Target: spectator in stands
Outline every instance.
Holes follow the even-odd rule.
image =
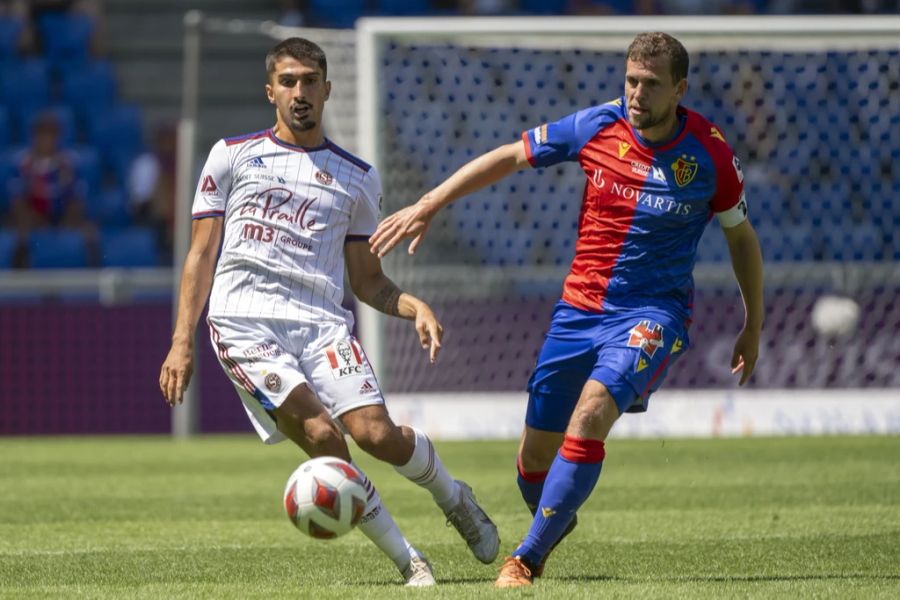
[[[128,179],[128,192],[134,223],[150,227],[157,231],[160,247],[167,262],[171,259],[174,235],[174,219],[176,184],[176,150],[177,142],[176,129],[173,124],[166,123],[158,126],[154,134],[153,148],[139,156],[132,165]]]
[[[19,156],[13,176],[8,182],[12,221],[20,240],[14,266],[23,267],[27,265],[27,255],[25,251],[30,233],[36,230],[50,228],[66,228],[80,231],[84,237],[90,254],[96,251],[96,227],[85,218],[83,187],[77,178],[74,166],[68,156],[60,147],[60,125],[52,113],[45,113],[36,119],[33,126],[33,139],[30,147]]]
[[[26,235],[34,229],[46,227],[60,227],[81,228],[87,225],[84,215],[84,205],[72,163],[60,147],[60,125],[52,114],[43,114],[34,121],[32,146],[24,151],[17,162],[15,175],[10,182],[9,194],[14,224],[21,235]]]

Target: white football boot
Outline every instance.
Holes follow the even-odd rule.
[[[417,553],[412,556],[408,565],[402,572],[407,587],[423,587],[434,586],[436,583],[430,563],[423,555]]]
[[[477,503],[470,486],[464,482],[457,480],[460,489],[458,502],[451,508],[445,512],[448,524],[452,524],[466,542],[476,558],[483,563],[488,564],[494,561],[498,554],[500,542],[496,526]]]

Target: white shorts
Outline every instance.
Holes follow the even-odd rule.
[[[292,321],[243,317],[208,317],[212,344],[220,363],[237,390],[254,428],[265,443],[270,444],[287,439],[278,429],[269,412],[280,406],[294,388],[301,384],[307,384],[333,418],[361,406],[384,404],[382,393],[365,353],[344,322],[301,323]]]

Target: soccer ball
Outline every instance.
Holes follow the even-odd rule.
[[[333,539],[348,533],[361,521],[367,502],[367,495],[362,474],[348,462],[336,457],[318,457],[303,463],[289,477],[284,494],[284,503],[289,519],[302,532],[316,539]]]

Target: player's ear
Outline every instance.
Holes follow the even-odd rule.
[[[679,102],[682,100],[686,93],[688,88],[688,82],[687,78],[682,78],[676,85],[676,92],[677,98]]]
[[[327,100],[329,99],[331,90],[331,82],[326,80],[325,85],[325,94],[324,99]]]
[[[273,87],[271,84],[267,83],[265,87],[267,98],[270,104],[275,104],[275,100]]]

